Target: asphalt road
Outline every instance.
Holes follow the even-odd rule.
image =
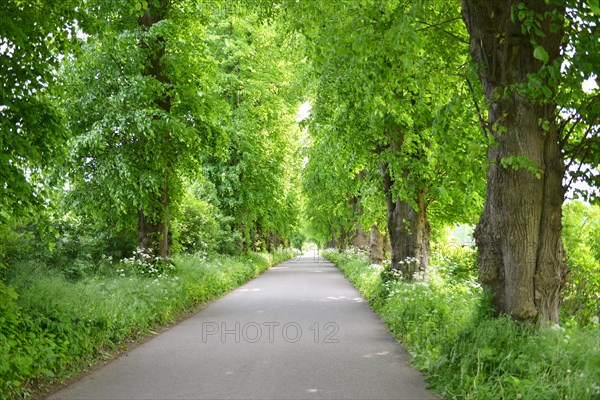
[[[408,364],[408,356],[354,288],[349,284],[336,267],[313,254],[307,254],[302,258],[282,263],[203,309],[195,315],[50,397],[50,399],[434,399],[438,398],[427,391],[423,377]]]

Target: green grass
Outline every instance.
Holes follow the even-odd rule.
[[[32,261],[15,266],[8,287],[0,282],[0,382],[0,398],[25,398],[33,391],[68,378],[101,359],[108,357],[111,351],[120,348],[128,341],[137,339],[157,328],[174,322],[186,312],[196,310],[202,304],[219,297],[293,254],[287,252],[280,252],[275,255],[257,254],[241,257],[217,256],[208,260],[204,257],[180,256],[174,259],[176,267],[171,273],[151,277],[124,270],[120,264],[106,264],[100,269],[101,275],[93,275],[74,281],[64,274],[44,268]]]
[[[493,315],[490,304],[472,275],[465,272],[473,268],[464,268],[473,258],[468,249],[462,251],[454,249],[450,255],[433,257],[430,284],[395,282],[384,283],[380,277],[381,267],[371,265],[365,256],[356,252],[339,253],[335,251],[327,251],[322,254],[336,264],[369,301],[375,311],[381,315],[391,331],[407,349],[413,358],[414,365],[426,373],[432,390],[448,399],[600,399],[600,330],[598,326],[588,328],[542,329],[520,324],[505,317],[498,318]]]

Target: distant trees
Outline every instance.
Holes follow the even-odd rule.
[[[299,223],[300,199],[299,175],[301,158],[299,153],[300,133],[296,121],[298,107],[302,98],[303,91],[297,82],[296,72],[302,68],[298,51],[293,48],[303,44],[292,37],[285,37],[281,24],[276,20],[265,22],[254,9],[245,7],[243,3],[237,3],[234,14],[226,8],[214,10],[208,27],[210,52],[218,63],[218,96],[226,102],[227,110],[221,126],[224,137],[221,147],[214,154],[204,154],[203,172],[214,185],[223,212],[235,221],[236,229],[241,235],[241,248],[246,249],[264,248],[270,250],[283,244],[288,245]]]
[[[470,71],[467,65],[466,35],[460,21],[460,11],[458,2],[418,2],[413,4],[394,2],[349,2],[318,6],[310,5],[303,12],[313,12],[318,23],[305,22],[303,29],[315,44],[314,62],[317,84],[309,130],[316,145],[309,154],[307,192],[309,205],[312,199],[331,197],[330,201],[315,201],[322,206],[308,209],[309,213],[328,214],[328,226],[323,226],[320,231],[333,236],[346,235],[356,226],[357,216],[366,215],[366,220],[381,221],[391,242],[392,268],[401,272],[407,281],[413,279],[413,275],[426,272],[429,260],[430,216],[448,221],[470,220],[478,211],[482,195],[482,154],[486,142],[476,126],[476,115],[469,86]],[[380,213],[385,203],[385,218],[370,213]],[[355,205],[367,197],[369,206]],[[318,19],[320,15],[338,17]]]
[[[359,204],[367,198],[386,202],[386,225],[392,246],[392,268],[400,271],[406,280],[427,268],[429,232],[432,220],[442,224],[467,220],[480,212],[484,178],[482,172],[487,169],[487,191],[483,210],[475,234],[479,251],[479,273],[482,283],[493,295],[496,310],[522,320],[537,321],[544,325],[557,323],[561,293],[567,274],[561,236],[561,211],[566,190],[565,183],[581,180],[597,186],[598,142],[600,106],[598,99],[597,73],[592,66],[598,61],[598,2],[548,1],[499,2],[468,0],[438,2],[337,2],[333,5],[285,3],[292,14],[301,15],[294,23],[313,43],[313,66],[317,81],[309,130],[315,145],[310,151],[306,179],[308,203],[318,203],[321,208],[308,208],[322,235],[332,237],[357,228],[357,219],[381,208],[352,206],[357,199]],[[319,192],[317,182],[324,184],[331,198]],[[334,160],[336,152],[342,159],[323,163],[321,155]],[[585,191],[575,190],[579,195],[590,196]],[[475,65],[469,65],[468,50]],[[487,162],[481,151],[487,147]]]

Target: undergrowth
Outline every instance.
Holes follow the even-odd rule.
[[[160,274],[142,274],[139,266],[129,269],[127,263],[119,262],[103,267],[103,275],[94,274],[75,281],[67,274],[43,267],[38,263],[30,261],[15,265],[7,286],[0,279],[0,394],[0,398],[28,398],[32,392],[66,379],[109,355],[110,351],[118,349],[128,341],[137,339],[157,328],[173,322],[186,312],[195,310],[202,304],[216,298],[258,275],[272,265],[291,257],[291,253],[285,251],[274,254],[258,253],[245,256],[215,256],[209,259],[205,255],[179,256],[174,259],[174,266]]]
[[[340,253],[336,251],[325,251],[323,255],[337,265],[353,284],[360,290],[376,312],[381,315],[391,331],[405,346],[412,356],[415,366],[426,373],[432,389],[446,399],[600,399],[600,330],[598,326],[541,329],[518,323],[506,317],[498,317],[493,314],[490,301],[476,282],[473,265],[474,257],[472,248],[435,249],[428,283],[407,283],[391,280],[384,282],[381,277],[387,266],[371,265],[365,255],[355,251]]]

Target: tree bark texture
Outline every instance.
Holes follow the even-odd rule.
[[[375,264],[381,264],[385,258],[384,249],[384,238],[378,228],[376,224],[373,224],[371,228],[369,244],[369,250],[370,248],[369,257],[371,262]]]
[[[352,239],[352,245],[360,249],[367,249],[369,246],[369,231],[367,231],[363,230],[362,225],[361,223],[358,223],[357,227]]]
[[[170,231],[167,224],[163,222],[155,223],[150,221],[141,210],[138,214],[138,244],[141,251],[145,254],[159,257],[163,259],[169,259],[171,252],[171,238]]]
[[[564,170],[555,115],[557,106],[550,101],[542,102],[518,91],[513,85],[528,82],[528,74],[537,73],[542,67],[542,62],[534,57],[533,40],[546,49],[550,63],[559,56],[562,31],[554,32],[550,31],[550,18],[544,16],[540,25],[545,37],[524,33],[520,22],[512,20],[511,16],[517,15],[517,2],[506,0],[462,0],[463,17],[470,35],[470,49],[473,59],[479,66],[479,74],[488,106],[488,130],[495,140],[488,150],[487,192],[483,212],[474,234],[479,251],[479,277],[484,287],[493,293],[495,310],[529,322],[538,318],[541,324],[557,324],[561,290],[565,282],[566,270],[565,256],[561,237],[562,227],[561,216],[565,190],[562,183]],[[564,9],[541,0],[524,0],[525,7],[542,16],[553,12],[564,16]],[[535,164],[533,170],[503,166],[502,161],[512,157],[524,157]],[[541,128],[541,121],[549,121],[549,129]]]
[[[142,211],[138,211],[138,246],[141,251],[146,254],[161,258],[165,260],[169,258],[171,254],[172,241],[169,217],[169,209],[168,192],[167,187],[163,187],[161,203],[163,209],[157,211],[156,215],[161,216],[153,219],[149,217]]]
[[[430,244],[430,226],[427,218],[426,207],[425,191],[421,189],[416,192],[416,202],[417,208],[413,209],[410,203],[394,197],[392,192],[393,180],[387,164],[380,161],[380,172],[382,176],[387,210],[387,223],[391,248],[391,268],[400,272],[405,280],[411,281],[418,275],[426,275],[429,264]]]

